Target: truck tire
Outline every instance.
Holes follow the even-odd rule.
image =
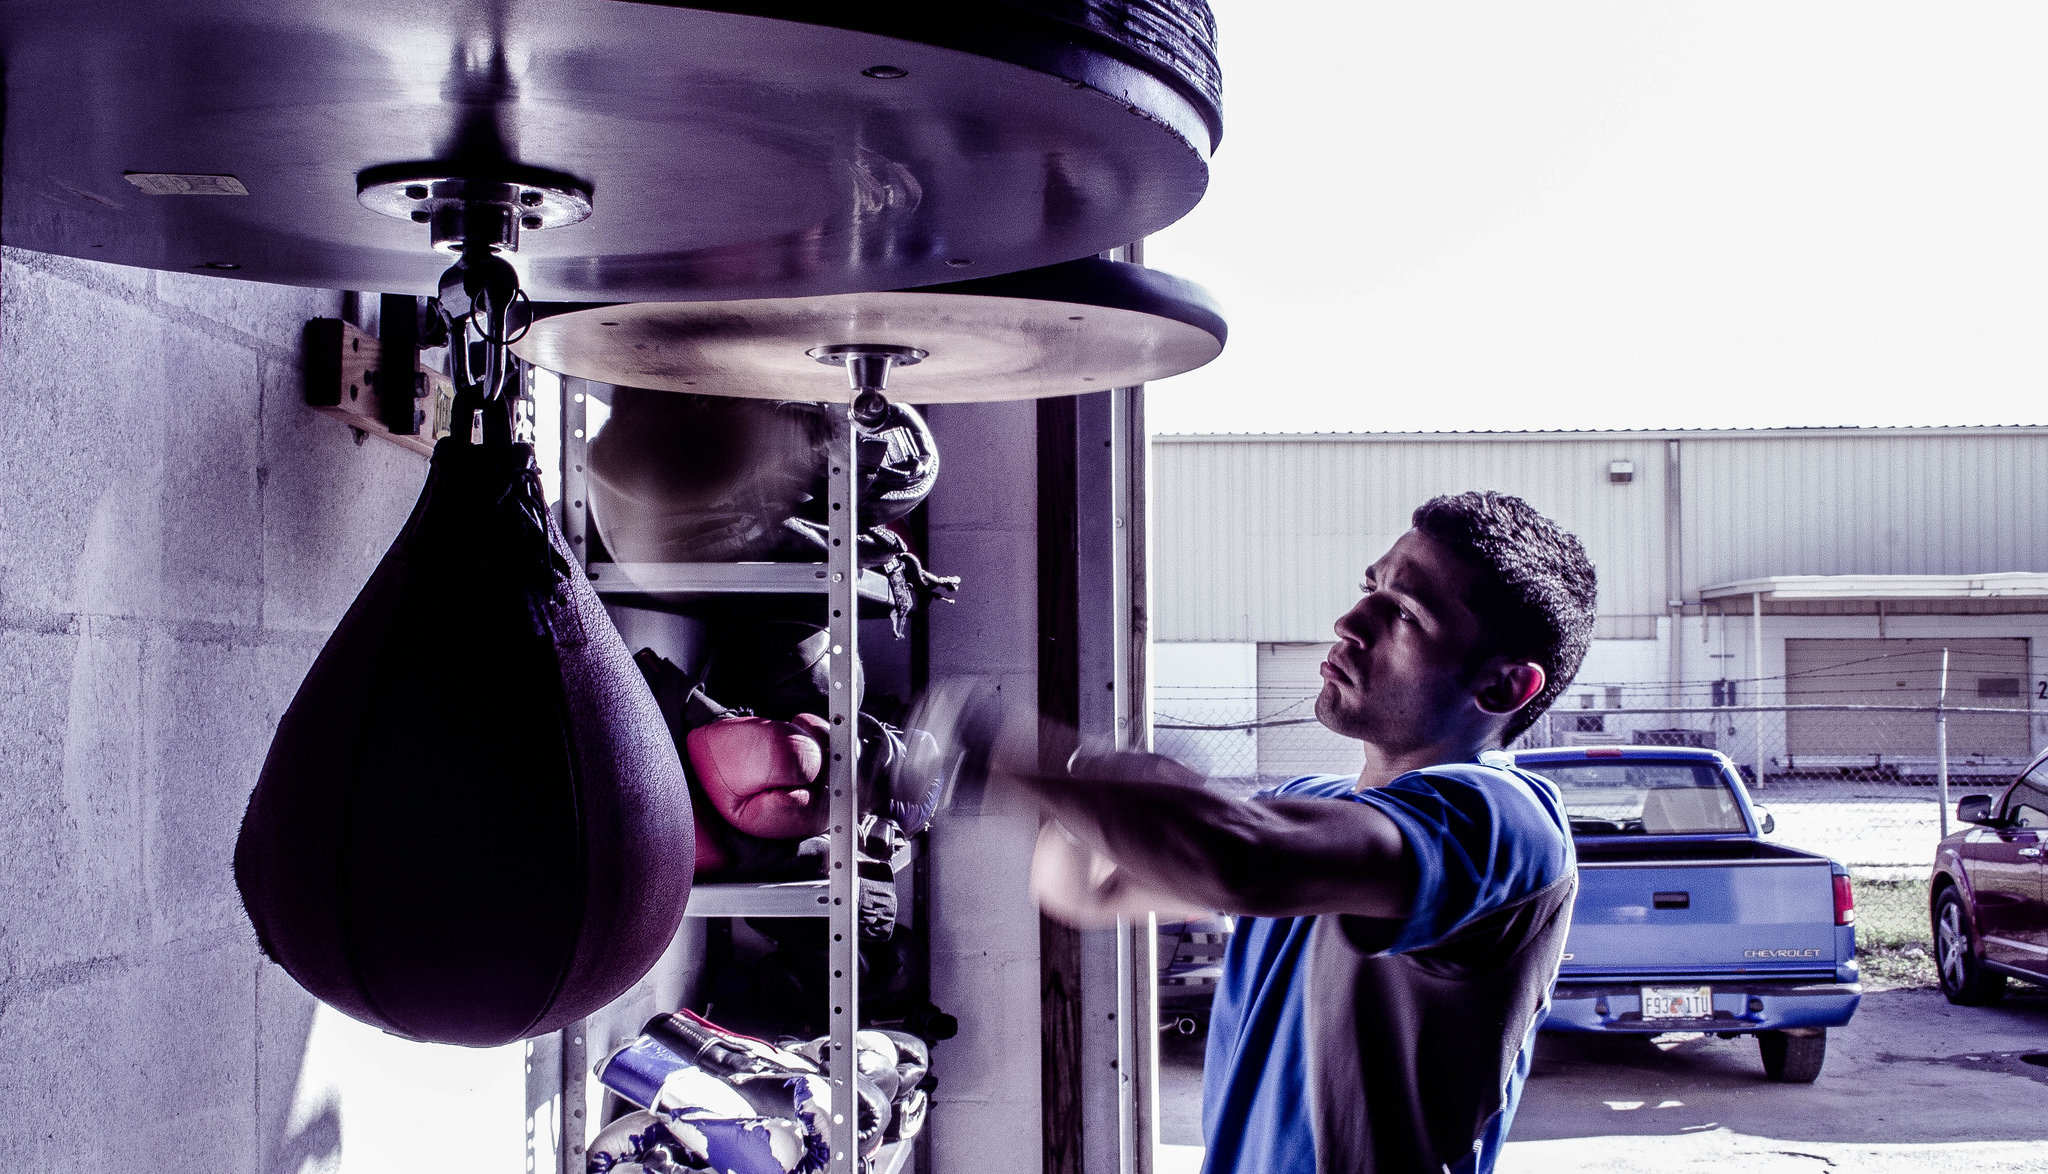
[[[1820,1029],[1811,1035],[1792,1035],[1782,1031],[1764,1031],[1756,1034],[1766,1075],[1772,1080],[1791,1083],[1811,1083],[1818,1077],[1824,1061],[1826,1044],[1826,1029]]]
[[[1966,904],[1956,887],[1943,889],[1936,902],[1933,920],[1934,950],[1940,988],[1950,1003],[1965,1006],[1982,1006],[1998,1002],[2006,992],[2006,976],[1988,971],[1975,953]]]

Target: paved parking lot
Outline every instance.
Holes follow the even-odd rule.
[[[2048,993],[2019,987],[2002,1007],[1953,1008],[1935,990],[1896,990],[1867,994],[1853,1024],[1831,1033],[1827,1065],[1815,1085],[1785,1085],[1764,1079],[1753,1039],[1544,1036],[1499,1174],[1640,1174],[1737,1169],[1752,1174],[1800,1171],[2048,1173]],[[1195,1170],[1199,1162],[1200,1054],[1195,1047],[1171,1043],[1162,1049],[1162,1111],[1163,1171]]]

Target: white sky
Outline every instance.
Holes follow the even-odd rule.
[[[1148,243],[1147,262],[1203,283],[1221,299],[1233,336],[1211,367],[1152,386],[1147,413],[1158,432],[2043,423],[2048,350],[2048,4],[1797,0],[1541,0],[1214,0],[1222,34],[1226,129],[1204,203]]]

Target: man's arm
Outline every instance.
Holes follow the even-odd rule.
[[[1064,923],[1080,928],[1106,928],[1114,925],[1119,918],[1138,918],[1154,912],[1164,920],[1189,920],[1209,916],[1210,911],[1191,908],[1185,900],[1136,883],[1110,860],[1082,844],[1053,821],[1042,827],[1033,857],[1031,880],[1032,894],[1043,911]]]
[[[1082,845],[1107,858],[1123,876],[1118,884],[1147,898],[1165,896],[1172,906],[1260,916],[1342,913],[1380,919],[1406,917],[1418,882],[1416,860],[1394,820],[1366,802],[1281,798],[1247,801],[1223,797],[1201,788],[1160,782],[1010,775]]]

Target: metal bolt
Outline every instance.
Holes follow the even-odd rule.
[[[531,230],[538,230],[542,228],[544,223],[542,217],[535,215],[528,215],[521,218],[521,226],[526,229]]]
[[[411,220],[416,223],[426,224],[431,220],[430,213],[425,210],[414,210],[410,215]]]
[[[424,200],[430,195],[429,189],[423,185],[416,184],[408,186],[405,190],[406,198],[413,200]]]
[[[543,201],[544,197],[541,192],[534,190],[526,190],[521,193],[519,200],[522,205],[528,207],[534,207],[540,205]]]
[[[867,77],[879,80],[891,80],[903,78],[908,75],[908,70],[903,68],[891,65],[878,65],[863,69],[862,74]]]

